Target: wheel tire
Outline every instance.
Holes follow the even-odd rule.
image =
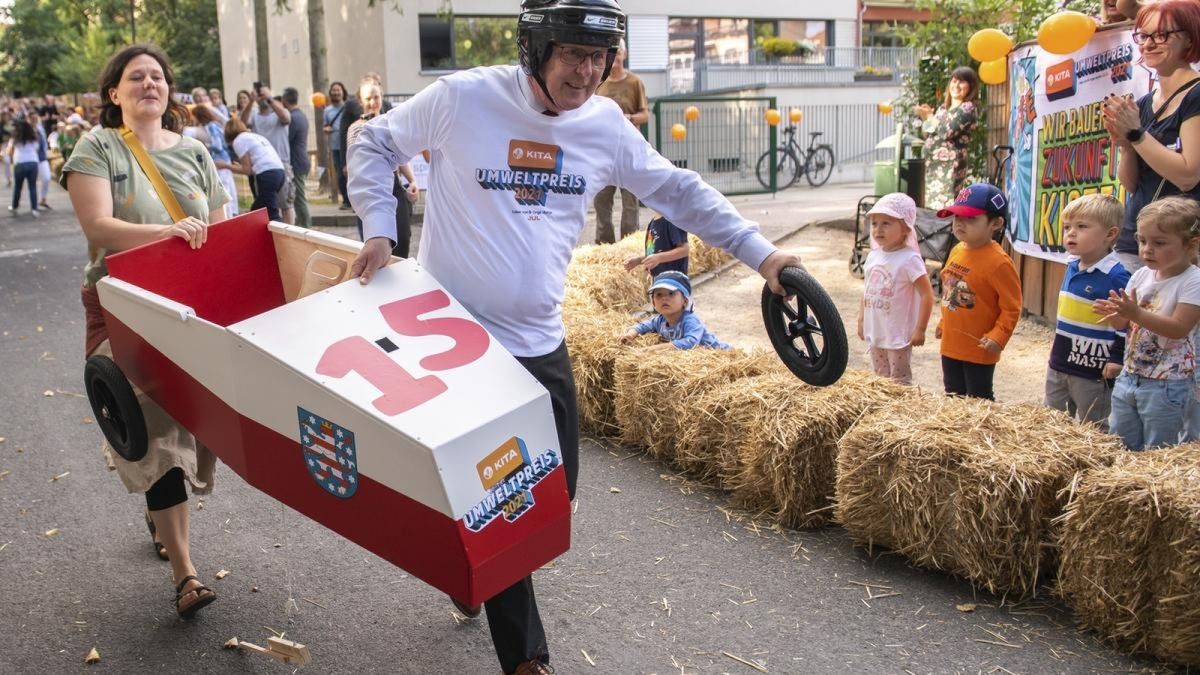
[[[801,268],[789,267],[781,271],[780,280],[788,295],[794,296],[795,307],[764,285],[762,299],[762,310],[765,327],[773,346],[783,362],[799,379],[816,386],[827,386],[839,380],[846,368],[849,354],[846,330],[839,313],[831,298],[815,279]],[[820,336],[823,345],[817,345],[813,335]],[[797,347],[796,340],[804,342],[803,347]]]
[[[800,166],[798,159],[790,150],[777,149],[772,152],[776,153],[776,191],[783,190],[792,185],[799,178]],[[766,189],[770,190],[770,159],[772,150],[762,154],[757,162],[756,173],[760,184]]]
[[[87,359],[84,372],[85,389],[96,420],[111,447],[125,460],[133,462],[139,461],[146,455],[148,447],[148,436],[144,415],[131,385],[114,362],[106,356],[96,355]]]
[[[834,155],[831,146],[823,145],[816,148],[808,158],[807,164],[806,177],[811,187],[819,187],[827,182],[831,176],[835,161]]]
[[[849,270],[852,276],[860,279],[864,278],[864,273],[865,257],[861,249],[856,247],[852,251],[849,260]]]

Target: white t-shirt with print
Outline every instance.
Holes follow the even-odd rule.
[[[243,132],[234,139],[232,147],[238,157],[249,156],[253,172],[257,174],[273,169],[284,169],[281,159],[269,141],[262,136],[252,132]]]
[[[392,170],[427,148],[431,153],[428,195],[418,261],[515,356],[539,356],[552,352],[564,338],[561,311],[566,269],[595,194],[606,185],[624,186],[676,225],[729,252],[754,269],[776,248],[722,196],[693,172],[676,168],[647,143],[612,100],[594,95],[580,108],[553,116],[544,115],[519,68],[512,66],[479,67],[441,78],[404,103],[368,122],[348,151],[348,194],[362,219],[365,237],[395,237],[395,199],[392,193]]]
[[[1196,350],[1191,333],[1183,338],[1171,339],[1155,334],[1135,324],[1131,324],[1127,336],[1124,368],[1127,373],[1153,379],[1193,379],[1196,364]],[[1154,270],[1144,267],[1133,273],[1126,287],[1126,293],[1136,290],[1139,303],[1143,308],[1158,314],[1171,315],[1179,303],[1200,306],[1200,268],[1189,266],[1181,274],[1159,281]]]
[[[872,347],[887,349],[900,349],[909,345],[917,323],[919,302],[914,282],[928,273],[920,253],[906,247],[896,251],[871,250],[864,267],[863,328],[865,341]]]

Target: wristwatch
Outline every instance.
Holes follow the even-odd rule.
[[[1126,132],[1126,138],[1131,144],[1136,144],[1142,140],[1145,134],[1144,130],[1140,128],[1132,129]]]

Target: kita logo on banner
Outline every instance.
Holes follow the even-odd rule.
[[[524,440],[514,436],[477,464],[477,470],[483,487],[488,491],[484,498],[466,513],[464,520],[468,530],[477,533],[501,515],[507,522],[514,522],[534,506],[533,488],[562,463],[559,457],[552,449],[531,458]]]
[[[358,475],[354,436],[353,432],[298,406],[298,414],[302,455],[310,475],[326,493],[342,499],[352,497],[358,487]]]
[[[1062,62],[1049,66],[1045,73],[1045,86],[1046,96],[1049,101],[1053,101],[1074,96],[1077,90],[1077,81],[1074,60],[1068,59]]]

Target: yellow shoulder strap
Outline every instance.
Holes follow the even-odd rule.
[[[123,125],[119,130],[121,135],[140,167],[151,183],[173,222],[178,222],[188,217],[179,204],[174,194],[167,185],[165,180],[133,131]]]

